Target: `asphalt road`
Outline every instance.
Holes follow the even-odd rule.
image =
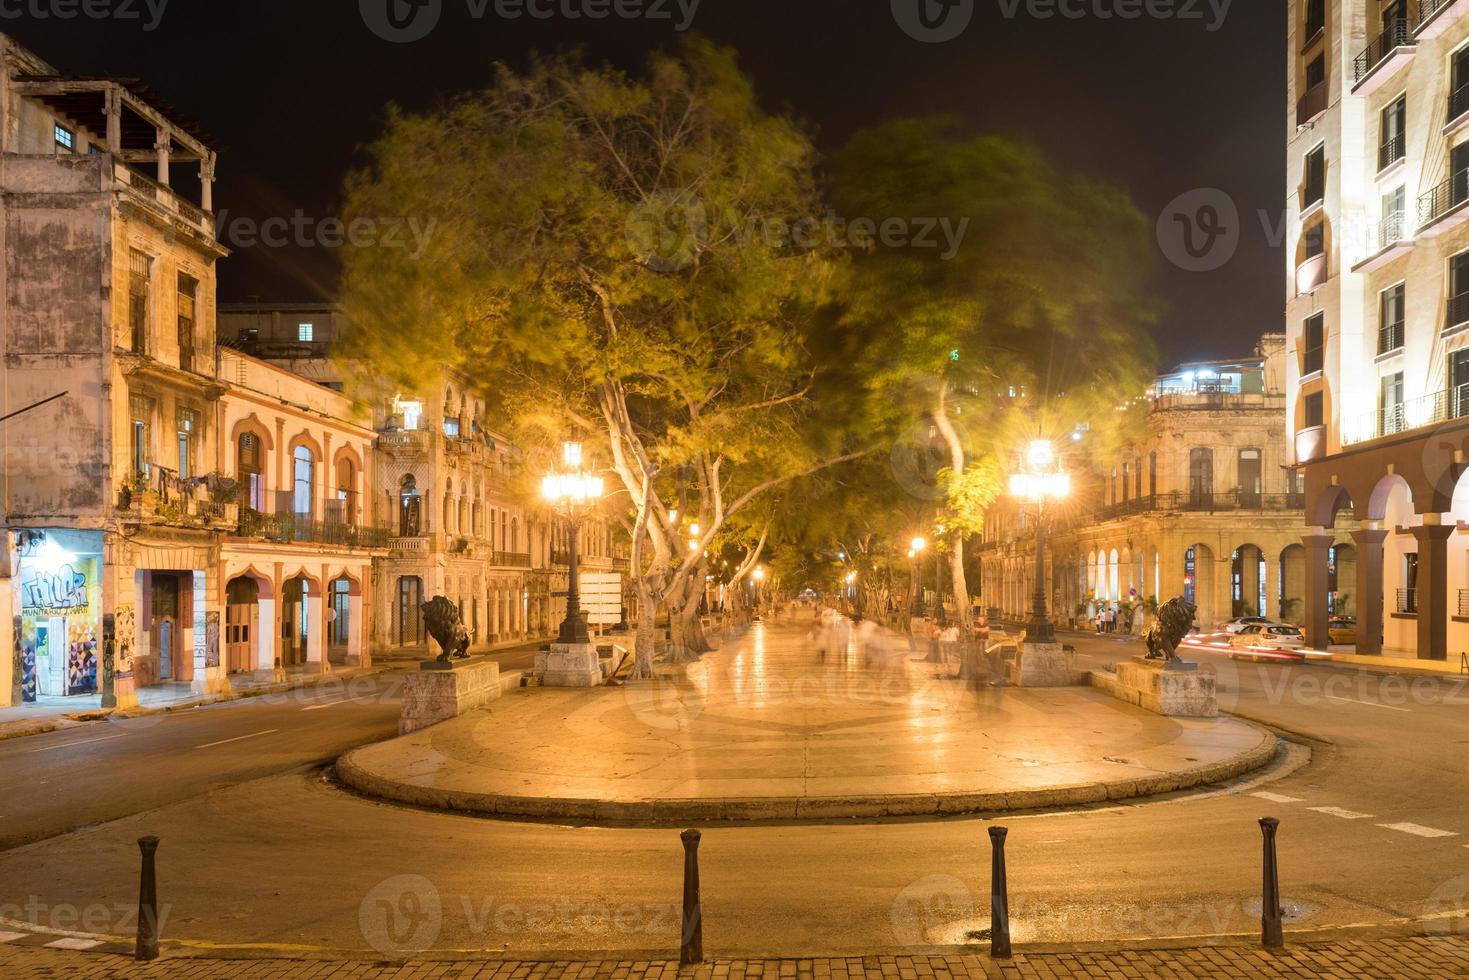
[[[304,763],[389,721],[388,705],[347,701],[330,707],[234,705],[190,714],[230,716],[221,731],[154,729],[158,752],[127,736],[58,753],[133,752],[114,767],[80,764],[67,772],[78,789],[18,820],[16,803],[29,789],[2,755],[4,827],[71,820],[50,811],[125,792],[128,781],[149,785],[156,809],[0,853],[0,904],[34,902],[20,917],[41,924],[77,910],[99,909],[98,933],[137,895],[137,836],[159,834],[160,897],[169,908],[164,935],[218,944],[305,945],[399,956],[449,948],[530,954],[669,951],[677,946],[682,849],[676,831],[517,824],[400,808],[347,795]],[[1189,651],[1219,676],[1226,709],[1312,738],[1310,762],[1286,775],[1203,796],[1005,818],[1015,936],[1018,943],[1250,933],[1258,928],[1261,816],[1279,817],[1282,886],[1294,930],[1382,922],[1469,909],[1469,813],[1466,809],[1469,679],[1380,677],[1326,666],[1240,663],[1208,651]],[[977,941],[988,921],[989,820],[706,828],[700,845],[706,948],[712,955],[860,953]],[[1132,656],[1135,646],[1073,635],[1085,662]],[[214,735],[280,729],[205,749]],[[41,751],[24,764],[32,775],[46,768]],[[183,768],[178,755],[205,756]]]

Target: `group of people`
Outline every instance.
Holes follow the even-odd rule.
[[[1095,626],[1097,634],[1111,634],[1117,632],[1119,619],[1117,608],[1109,606],[1102,606],[1097,612],[1095,619]]]

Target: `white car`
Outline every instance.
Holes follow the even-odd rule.
[[[1231,647],[1254,648],[1287,651],[1297,651],[1305,646],[1304,636],[1300,628],[1294,626],[1266,623],[1247,625],[1231,637],[1230,642]]]
[[[1248,627],[1253,626],[1264,626],[1272,624],[1267,618],[1255,616],[1239,617],[1221,624],[1224,632],[1230,634],[1238,634]]]

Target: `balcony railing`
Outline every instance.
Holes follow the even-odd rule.
[[[1413,31],[1419,31],[1426,24],[1446,8],[1454,4],[1458,0],[1416,0],[1412,25]]]
[[[389,529],[360,526],[348,523],[315,520],[308,516],[289,513],[265,514],[248,509],[241,512],[238,532],[239,536],[278,543],[312,543],[352,548],[387,549],[393,541]]]
[[[1354,60],[1354,84],[1359,83],[1386,60],[1393,51],[1402,47],[1412,47],[1416,45],[1408,21],[1400,18],[1394,20],[1381,35],[1369,44]]]
[[[1382,325],[1379,330],[1378,354],[1381,355],[1398,350],[1404,346],[1404,322],[1400,320],[1395,322]]]
[[[1417,614],[1417,589],[1398,589],[1396,593],[1396,612],[1403,614]]]
[[[1380,145],[1379,149],[1378,168],[1379,172],[1387,168],[1405,157],[1406,153],[1404,136],[1399,135],[1389,139]]]
[[[1452,123],[1469,112],[1469,84],[1465,84],[1453,91],[1449,96],[1446,123]]]
[[[1310,87],[1304,94],[1298,103],[1297,110],[1297,127],[1303,127],[1325,112],[1328,105],[1328,98],[1329,90],[1326,81],[1321,81]]]
[[[496,551],[493,559],[495,566],[506,568],[531,568],[531,554],[514,552]]]
[[[1455,208],[1469,201],[1469,169],[1465,169],[1453,175],[1418,198],[1419,225],[1425,225],[1437,220]]]
[[[1406,214],[1402,211],[1395,211],[1385,216],[1378,226],[1377,242],[1380,249],[1385,249],[1395,243],[1407,240],[1409,230],[1407,226]]]
[[[1303,494],[1264,494],[1238,490],[1226,492],[1176,492],[1144,496],[1101,509],[1097,516],[1104,520],[1125,516],[1158,512],[1189,513],[1268,512],[1286,512],[1304,509],[1305,499]]]
[[[1342,445],[1351,445],[1419,429],[1469,416],[1469,383],[1456,388],[1437,392],[1382,408],[1358,418],[1355,428],[1349,427],[1342,435]]]
[[[1447,300],[1446,305],[1446,314],[1445,329],[1450,329],[1469,322],[1469,293],[1462,293]]]
[[[175,190],[162,184],[126,164],[114,162],[114,176],[117,181],[126,186],[136,195],[156,204],[166,211],[170,212],[198,231],[214,236],[213,216],[192,204]]]
[[[1460,589],[1457,595],[1457,616],[1465,618],[1469,618],[1469,590]]]
[[[423,453],[432,446],[433,434],[425,430],[404,430],[378,433],[377,442],[378,448],[390,452]]]

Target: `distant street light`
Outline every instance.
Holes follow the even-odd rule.
[[[1048,440],[1035,440],[1030,443],[1025,453],[1021,471],[1010,477],[1010,492],[1012,496],[1035,504],[1037,513],[1035,590],[1033,596],[1032,618],[1027,628],[1028,643],[1047,644],[1056,642],[1054,626],[1049,617],[1045,572],[1046,524],[1045,503],[1049,500],[1063,499],[1069,495],[1071,487],[1069,475],[1056,468],[1057,462],[1054,448]]]
[[[568,588],[566,620],[561,624],[558,642],[565,645],[590,644],[590,635],[581,611],[579,591],[579,537],[581,525],[604,494],[603,478],[582,471],[583,449],[580,443],[568,442],[563,445],[563,464],[567,472],[547,474],[542,483],[542,496],[551,505],[560,509],[568,524]]]
[[[922,569],[920,558],[921,554],[926,550],[928,543],[925,537],[917,536],[912,539],[909,556],[912,561],[912,572],[914,579],[914,594],[911,611],[911,615],[919,617],[924,616],[925,608],[923,598]]]

